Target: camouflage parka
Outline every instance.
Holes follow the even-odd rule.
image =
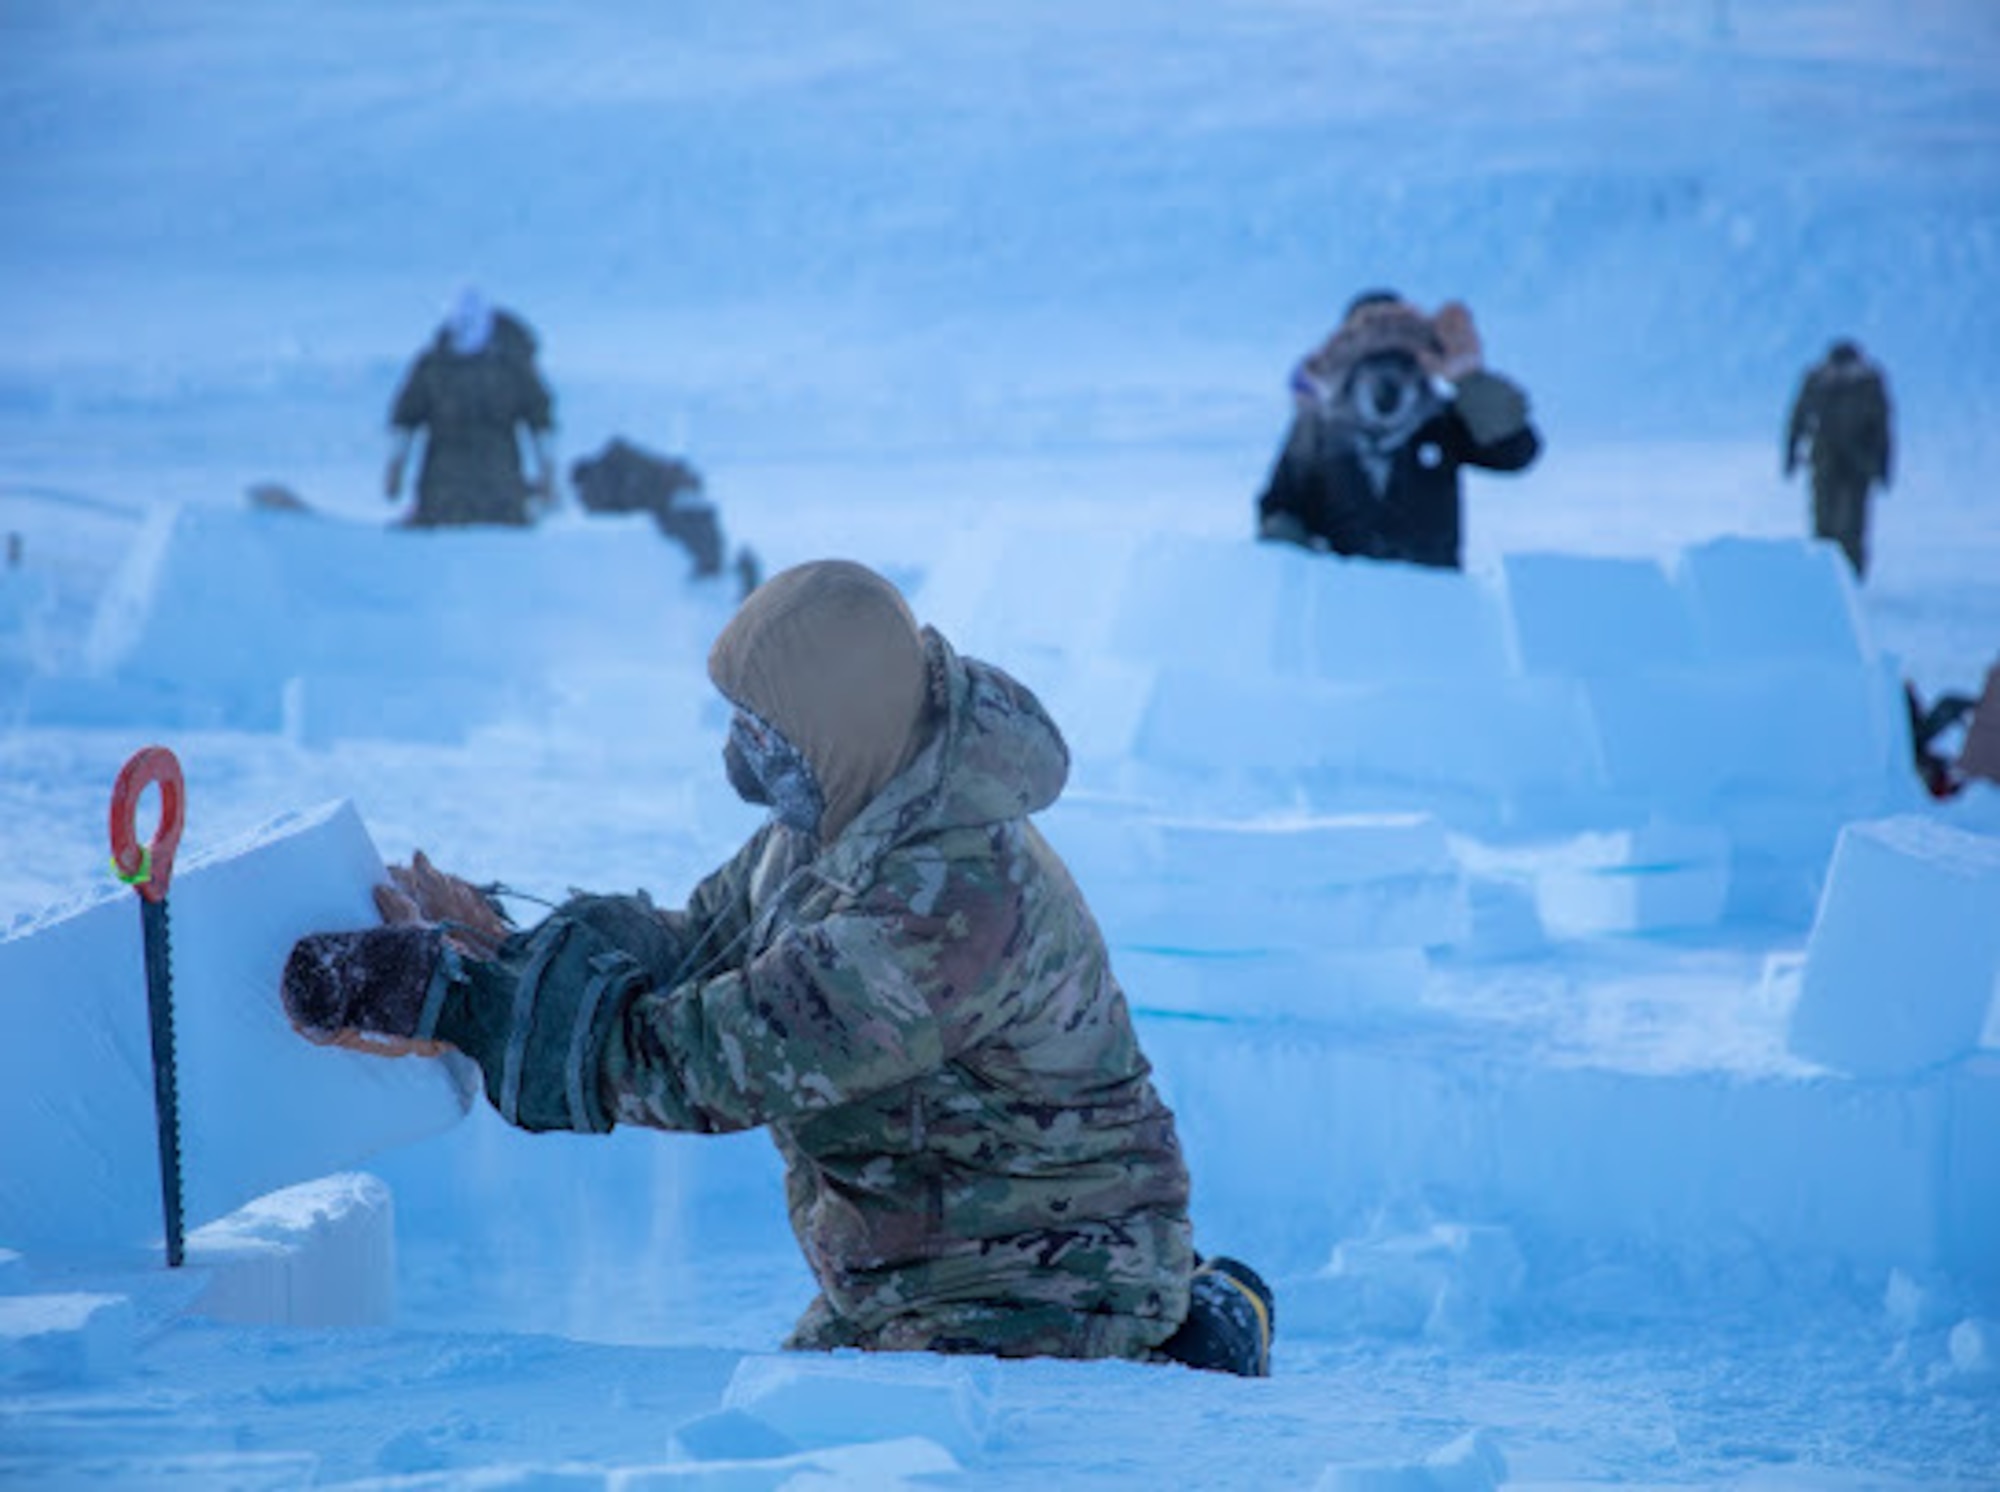
[[[997,668],[958,656],[933,630],[924,632],[936,703],[926,743],[828,846],[772,823],[696,889],[685,911],[660,914],[680,950],[683,978],[634,997],[609,1037],[599,1073],[603,1099],[615,1121],[706,1133],[767,1126],[785,1159],[790,1220],[821,1290],[787,1345],[1145,1359],[1185,1318],[1192,1261],[1187,1176],[1171,1114],[1157,1095],[1099,930],[1066,868],[1027,817],[1054,802],[1067,778],[1067,747],[1034,695]]]

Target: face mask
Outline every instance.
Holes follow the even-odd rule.
[[[745,801],[758,806],[769,806],[776,821],[803,833],[815,834],[824,810],[824,797],[806,757],[773,727],[750,712],[739,708],[733,717],[724,752],[724,765],[732,786]]]
[[[1364,427],[1380,430],[1393,430],[1413,425],[1422,411],[1426,391],[1421,372],[1413,362],[1403,358],[1372,358],[1362,362],[1354,371],[1349,388],[1349,398],[1356,417]]]

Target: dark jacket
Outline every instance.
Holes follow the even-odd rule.
[[[516,318],[500,311],[486,347],[471,355],[454,352],[442,330],[411,368],[392,406],[391,425],[402,430],[428,432],[417,488],[417,506],[409,521],[414,526],[484,523],[520,525],[528,522],[528,486],[522,469],[516,426],[544,433],[553,427],[553,400],[536,368],[534,335]]]
[[[1785,469],[1789,473],[1797,463],[1802,448],[1808,448],[1816,483],[1853,483],[1862,487],[1890,481],[1892,457],[1892,411],[1884,377],[1878,365],[1856,351],[1838,350],[1808,371],[1794,400],[1787,426]]]
[[[1391,456],[1383,492],[1378,498],[1357,453],[1315,414],[1299,414],[1258,504],[1260,528],[1269,533],[1271,520],[1284,514],[1295,520],[1315,547],[1341,554],[1402,561],[1441,568],[1458,568],[1461,563],[1461,502],[1459,468],[1465,465],[1500,471],[1519,471],[1535,461],[1541,440],[1531,423],[1486,445],[1478,442],[1457,409],[1447,408],[1417,428]]]

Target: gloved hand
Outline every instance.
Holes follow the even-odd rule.
[[[1451,301],[1442,306],[1431,320],[1437,343],[1437,350],[1421,360],[1427,373],[1458,383],[1483,368],[1483,345],[1469,309],[1463,302]]]
[[[386,466],[384,476],[384,494],[386,500],[393,501],[399,497],[404,475],[404,458],[399,454],[391,457]]]
[[[1795,474],[1798,464],[1798,455],[1795,447],[1788,447],[1782,465],[1782,473],[1785,478],[1790,478]]]
[[[488,957],[464,957],[439,926],[412,924],[312,935],[295,945],[284,972],[282,992],[288,1019],[307,1039],[380,1055],[436,1054],[449,1045],[479,1066],[488,1098],[506,1121],[531,1131],[608,1132],[613,1122],[597,1088],[604,1043],[629,999],[650,982],[642,965],[586,921],[555,914],[531,932],[510,937]]]
[[[1475,441],[1481,445],[1492,445],[1517,433],[1528,424],[1528,403],[1525,395],[1517,385],[1494,373],[1481,370],[1467,375],[1457,386],[1456,408]]]
[[[456,946],[475,957],[491,957],[515,927],[488,893],[455,876],[437,869],[420,848],[414,854],[410,866],[389,865],[390,884],[376,886],[373,896],[379,913],[388,924],[437,923]]]

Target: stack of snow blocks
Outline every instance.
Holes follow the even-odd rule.
[[[37,725],[127,726],[281,732],[309,747],[358,738],[454,743],[508,718],[559,715],[558,684],[576,664],[657,658],[664,638],[687,637],[691,655],[720,626],[734,597],[722,582],[690,583],[683,552],[659,539],[647,517],[508,528],[398,529],[294,512],[165,506],[146,519],[92,619],[81,674],[30,678],[22,710]]]
[[[1930,1148],[1922,1174],[1939,1189],[1926,1214],[1934,1220],[1939,1250],[1953,1270],[2000,1292],[2000,1055],[1990,1044],[2000,1012],[2000,839],[1913,815],[1850,825],[1842,832],[1812,935],[1787,1036],[1794,1054],[1830,1069],[1856,1091],[1895,1094]]]
[[[296,939],[311,931],[374,925],[373,890],[383,866],[352,805],[342,803],[283,817],[238,840],[180,861],[168,893],[187,1267],[195,1309],[224,1318],[305,1325],[386,1320],[394,1302],[391,1198],[378,1181],[349,1171],[363,1159],[457,1124],[472,1094],[460,1058],[374,1057],[306,1042],[287,1023],[278,993],[283,965]],[[103,895],[44,914],[0,939],[0,1126],[8,1159],[0,1171],[0,1245],[17,1253],[30,1280],[76,1271],[150,1274],[164,1265],[164,1227],[147,994],[137,896],[112,882]],[[103,1323],[79,1306],[63,1318],[88,1335]]]
[[[1487,573],[1441,572],[1330,557],[1245,539],[1084,528],[972,536],[937,568],[917,607],[966,650],[1014,670],[1072,731],[1071,793],[1043,820],[1096,909],[1209,1206],[1262,1230],[1231,1243],[1279,1268],[1317,1262],[1391,1199],[1450,1208],[1443,1216],[1567,1248],[1580,1242],[1615,1258],[1669,1260],[1685,1280],[1719,1279],[1751,1257],[1862,1270],[1965,1264],[1967,1240],[1994,1236],[1968,1200],[1984,1146],[1935,1179],[1951,1119],[1928,1090],[1911,1125],[1908,1088],[1827,1080],[1773,1046],[1626,1060],[1555,1058],[1533,1036],[1443,1013],[1422,998],[1443,954],[1477,944],[1449,871],[1474,846],[1524,855],[1547,936],[1641,935],[1738,919],[1808,927],[1842,823],[1901,811],[1914,797],[1899,680],[1868,640],[1842,560],[1832,547],[1788,540],[1718,540],[1660,559],[1512,554]],[[1378,943],[1341,947],[1341,938],[1380,931]]]

